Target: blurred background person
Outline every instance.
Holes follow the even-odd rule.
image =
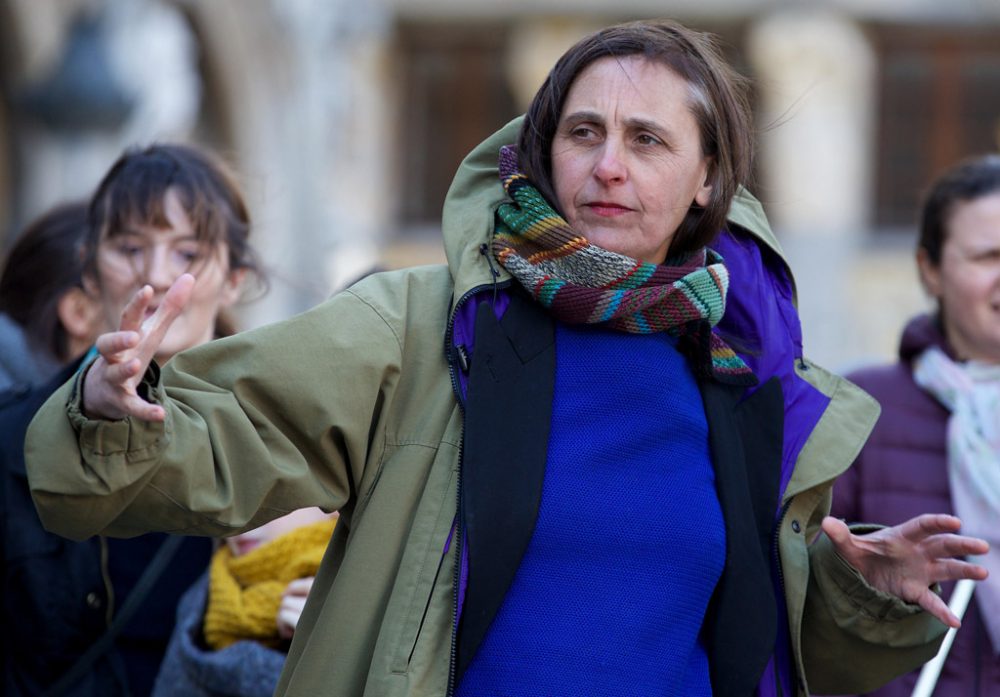
[[[29,495],[22,449],[27,423],[54,387],[68,379],[104,325],[97,299],[84,290],[82,248],[88,228],[87,203],[79,202],[60,205],[30,224],[7,256],[0,279],[0,364],[6,390],[0,391],[0,542],[3,550],[3,625],[8,631],[0,632],[4,676],[3,693],[7,695],[40,694],[36,687],[25,688],[16,678],[25,644],[51,657],[50,649],[64,639],[52,636],[60,631],[60,625],[23,625],[23,619],[48,620],[43,605],[67,588],[67,576],[76,578],[78,569],[69,565],[53,577],[32,574],[33,559],[44,557],[60,546],[59,537],[34,534],[38,527],[37,516]],[[102,617],[97,595],[85,590],[62,601],[60,605],[71,603],[78,608],[69,622],[76,622],[79,633]],[[33,593],[34,610],[26,610],[24,590],[43,582],[51,591]],[[19,627],[45,627],[37,632],[14,631]]]
[[[198,580],[180,601],[175,629],[153,691],[154,697],[207,697],[224,694],[234,697],[269,697],[274,693],[291,638],[336,522],[336,514],[327,514],[316,507],[295,511],[253,530],[226,539],[213,556],[209,571]]]
[[[945,173],[931,186],[923,205],[916,259],[923,287],[937,304],[934,313],[911,318],[902,335],[898,363],[861,370],[848,377],[881,402],[882,416],[856,462],[835,484],[832,514],[850,521],[863,520],[892,526],[926,509],[959,515],[963,522],[963,533],[988,539],[992,550],[978,561],[989,569],[990,577],[978,584],[933,694],[945,697],[983,697],[1000,694],[1000,155],[988,155],[963,161]],[[918,675],[911,672],[872,694],[881,697],[910,696]]]
[[[154,534],[124,539],[91,538],[77,543],[44,531],[38,518],[25,479],[22,447],[25,429],[37,406],[79,367],[76,360],[47,384],[0,412],[0,427],[6,435],[2,452],[7,465],[4,496],[4,627],[44,628],[19,634],[5,645],[5,695],[59,694],[109,697],[149,695],[172,631],[179,598],[207,568],[213,547],[211,539]],[[99,321],[116,325],[129,298],[142,287],[155,304],[176,277],[187,271],[197,276],[192,302],[166,336],[158,360],[169,361],[174,354],[232,331],[224,311],[239,299],[246,275],[259,269],[256,256],[249,244],[250,219],[240,190],[226,167],[203,151],[180,145],[158,145],[126,152],[104,177],[91,201],[82,254],[82,286],[99,306]]]
[[[87,203],[79,202],[56,207],[27,227],[7,256],[0,278],[0,391],[15,389],[22,391],[45,382],[59,370],[60,366],[83,354],[100,332],[98,304],[82,289],[82,244],[87,224]]]

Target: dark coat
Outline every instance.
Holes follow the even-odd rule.
[[[147,535],[126,540],[109,540],[95,536],[78,543],[48,532],[41,525],[29,492],[22,449],[27,427],[36,410],[56,388],[71,377],[78,366],[74,362],[41,388],[11,392],[0,398],[0,497],[0,531],[3,547],[3,617],[2,648],[4,676],[2,693],[8,697],[36,696],[66,673],[83,651],[104,634],[116,607],[120,608],[139,575],[164,541],[165,535]],[[189,538],[182,543],[168,572],[155,583],[148,597],[119,637],[114,650],[96,663],[66,694],[72,696],[105,697],[148,695],[172,629],[176,604],[182,592],[207,568],[212,543],[207,539]]]
[[[911,361],[929,346],[937,346],[950,353],[937,324],[929,317],[921,316],[910,321],[903,332],[897,364],[860,370],[848,377],[882,403],[882,413],[872,435],[852,467],[839,478],[834,487],[832,515],[848,520],[894,525],[924,513],[954,513],[949,492],[946,445],[947,409],[914,382]],[[934,694],[939,697],[983,697],[1000,695],[1000,659],[991,657],[988,639],[975,600],[970,604],[951,649]],[[919,674],[915,671],[890,683],[871,695],[879,697],[909,697]],[[952,587],[950,583],[945,589],[945,599],[950,595]]]

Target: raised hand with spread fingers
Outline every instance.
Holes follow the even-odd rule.
[[[153,296],[153,288],[146,284],[136,293],[123,310],[119,330],[101,335],[95,343],[99,356],[85,374],[83,392],[83,408],[90,418],[119,419],[131,416],[146,421],[161,421],[166,417],[162,406],[149,403],[138,394],[137,387],[172,323],[183,310],[190,296],[195,280],[191,274],[182,274],[171,286],[154,313],[145,319],[145,315]]]
[[[821,526],[840,556],[861,573],[871,586],[919,606],[951,627],[960,627],[960,622],[932,587],[936,583],[962,579],[984,580],[987,575],[986,569],[974,563],[963,560],[964,556],[985,554],[989,547],[985,540],[959,535],[961,520],[955,516],[942,514],[923,514],[896,526],[888,527],[863,535],[854,535],[842,520],[832,517],[825,518]]]

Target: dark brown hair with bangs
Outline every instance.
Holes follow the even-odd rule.
[[[87,232],[87,204],[83,201],[64,204],[52,209],[35,220],[26,228],[10,251],[0,273],[0,312],[6,313],[23,328],[33,348],[47,352],[52,357],[62,362],[72,359],[69,337],[59,318],[58,306],[62,297],[75,287],[82,287],[81,245]]]
[[[260,269],[255,253],[249,243],[250,218],[241,192],[228,168],[214,157],[191,146],[176,144],[157,144],[145,148],[128,150],[116,161],[100,183],[91,201],[89,210],[90,230],[84,248],[84,272],[99,283],[96,265],[97,250],[101,241],[123,233],[137,223],[159,227],[170,227],[163,208],[167,190],[173,190],[184,208],[199,241],[211,246],[226,244],[230,269],[248,269],[259,275]]]
[[[573,82],[586,67],[601,58],[639,56],[665,65],[691,85],[690,107],[699,127],[703,155],[710,159],[711,199],[709,205],[703,208],[693,204],[680,226],[668,252],[669,257],[683,256],[709,244],[724,226],[731,202],[739,187],[747,185],[751,174],[754,144],[752,119],[747,93],[747,81],[722,58],[712,35],[692,30],[670,20],[645,20],[608,27],[582,39],[560,58],[533,99],[520,132],[518,145],[520,165],[545,198],[558,208],[552,177],[551,150],[565,101]]]

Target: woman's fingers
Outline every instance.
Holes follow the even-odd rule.
[[[140,360],[136,358],[132,358],[122,362],[112,363],[108,363],[103,372],[102,379],[110,385],[116,385],[127,389],[129,381],[142,374],[143,366]]]
[[[129,416],[146,421],[164,421],[166,411],[160,406],[148,403],[137,394],[136,387],[174,320],[180,315],[189,299],[195,279],[191,274],[182,274],[171,286],[150,319],[142,321],[152,299],[153,289],[146,285],[136,293],[122,312],[120,331],[102,334],[95,343],[101,356],[84,376],[83,395],[83,411],[92,418],[118,419]]]
[[[306,596],[298,594],[289,594],[287,589],[281,600],[276,620],[278,629],[279,636],[285,639],[289,639],[293,635],[306,601]]]
[[[917,605],[938,619],[947,626],[956,628],[960,627],[961,623],[958,617],[950,610],[945,602],[938,595],[928,588],[923,591],[915,600]]]
[[[148,285],[143,285],[133,296],[123,310],[120,321],[120,330],[139,330],[142,324],[146,310],[153,296],[153,291],[152,287]]]
[[[947,533],[934,536],[924,541],[924,545],[929,555],[936,558],[974,556],[982,555],[989,551],[989,544],[983,539]]]
[[[839,519],[828,515],[821,523],[821,527],[823,531],[832,542],[838,554],[846,560],[851,562],[855,547],[852,534],[846,523]]]
[[[99,353],[109,361],[114,361],[119,358],[118,354],[131,349],[138,345],[140,338],[140,334],[135,331],[118,331],[99,335],[95,342],[95,345]]]
[[[932,577],[933,582],[967,579],[978,580],[984,580],[988,575],[986,568],[974,563],[969,562],[958,559],[943,559],[938,561]]]
[[[295,579],[289,583],[283,593],[284,597],[295,596],[299,596],[304,597],[308,595],[313,583],[313,577],[305,577],[307,578]]]
[[[918,542],[924,538],[945,533],[957,533],[961,527],[961,520],[955,516],[946,514],[922,514],[906,521],[898,526],[901,533],[908,539]]]
[[[286,587],[282,596],[277,617],[277,621],[279,636],[285,639],[291,638],[293,634],[306,602],[307,596],[313,584],[313,576],[292,580]]]
[[[194,277],[190,274],[185,273],[178,277],[167,291],[156,311],[142,326],[144,335],[138,348],[147,363],[155,356],[156,352],[173,322],[183,311],[190,297],[195,281]]]
[[[130,416],[144,421],[157,422],[162,422],[165,418],[165,410],[161,406],[147,402],[133,392],[125,397],[123,400],[124,411]]]

